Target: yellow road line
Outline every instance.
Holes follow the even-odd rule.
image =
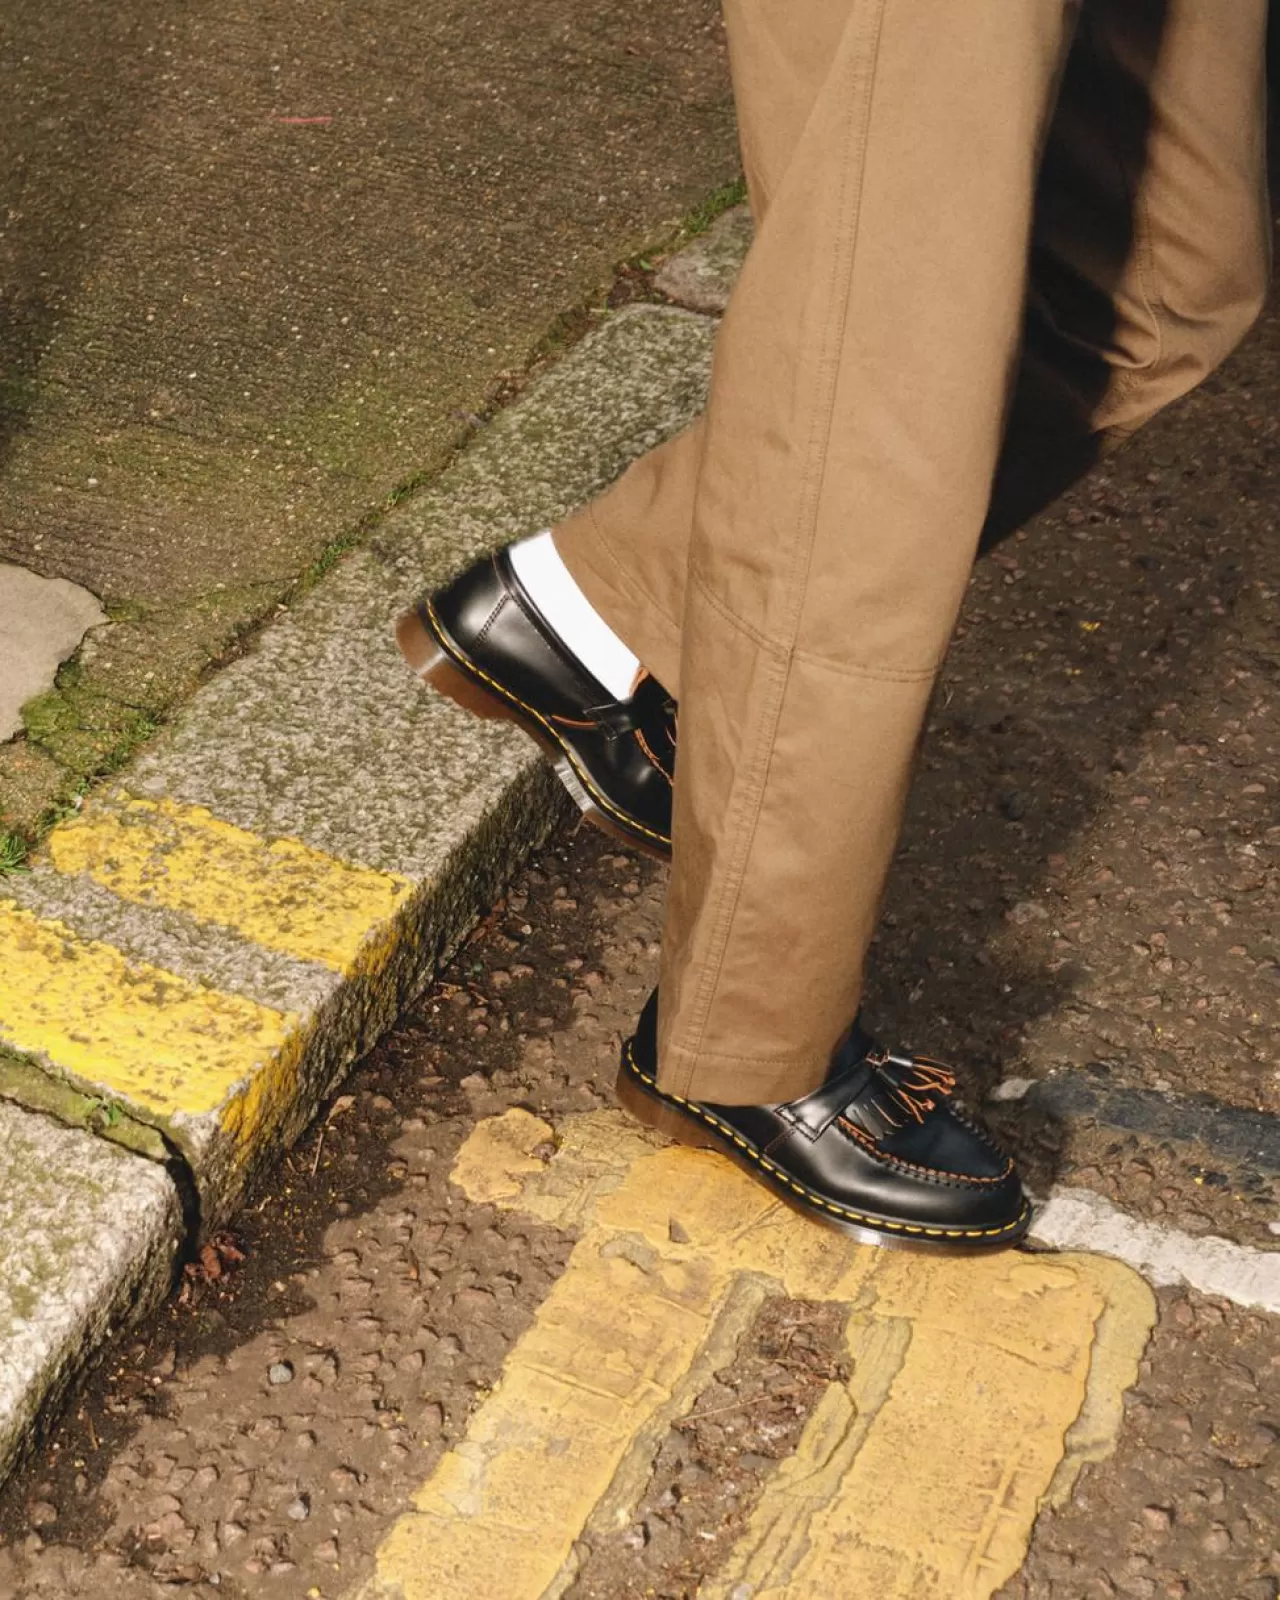
[[[634,1461],[651,1454],[672,1416],[693,1402],[690,1374],[711,1345],[738,1283],[768,1283],[774,1292],[847,1304],[852,1378],[826,1391],[793,1458],[771,1478],[736,1550],[698,1592],[722,1600],[744,1586],[761,1600],[827,1600],[833,1595],[875,1595],[885,1600],[986,1600],[1019,1568],[1040,1503],[1060,1476],[1080,1417],[1120,1419],[1119,1395],[1133,1380],[1156,1310],[1143,1280],[1121,1264],[1089,1256],[949,1258],[899,1255],[853,1245],[781,1209],[751,1180],[715,1157],[676,1148],[654,1151],[611,1113],[574,1118],[549,1162],[550,1128],[516,1111],[477,1128],[461,1151],[453,1175],[471,1199],[586,1228],[566,1267],[460,1444],[445,1456],[385,1541],[364,1600],[530,1600],[561,1591],[572,1572],[572,1547],[587,1526],[622,1526],[644,1486]],[[1097,1431],[1086,1428],[1088,1451],[1099,1451]]]
[[[350,968],[370,931],[391,917],[405,899],[409,880],[342,862],[292,839],[268,841],[216,818],[207,810],[170,802],[133,801],[121,806],[94,806],[80,819],[59,826],[48,838],[49,856],[58,873],[88,873],[95,881],[127,901],[185,912],[201,921],[229,928],[260,946],[344,971]]]
[[[81,940],[59,923],[46,921],[10,902],[0,901],[0,1043],[41,1056],[101,1087],[103,1094],[157,1115],[206,1114],[223,1108],[238,1086],[267,1063],[277,1061],[299,1019],[237,996],[211,990],[144,962],[128,960],[119,950],[102,942]]]

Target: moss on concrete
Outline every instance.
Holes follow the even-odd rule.
[[[54,688],[24,706],[25,735],[0,748],[0,829],[34,845],[91,781],[119,770],[191,693],[210,670],[237,656],[264,621],[323,577],[346,553],[362,544],[392,508],[438,476],[481,427],[520,393],[532,376],[563,354],[608,315],[616,277],[598,285],[575,305],[549,315],[531,310],[522,329],[508,324],[484,371],[458,373],[443,385],[468,402],[440,414],[439,405],[424,407],[419,392],[436,386],[425,368],[361,376],[270,421],[259,447],[273,458],[252,468],[242,448],[182,440],[165,456],[156,439],[122,428],[103,444],[104,474],[118,472],[152,481],[172,503],[213,501],[236,507],[238,520],[270,526],[287,516],[289,496],[314,494],[319,479],[341,482],[340,502],[366,509],[345,515],[338,530],[302,568],[259,581],[224,583],[192,594],[180,605],[155,605],[128,594],[102,596],[110,621],[60,670]],[[721,186],[619,267],[618,274],[633,273],[697,235],[744,196],[741,178]],[[387,481],[385,462],[372,445],[412,431],[412,466],[399,481]],[[463,350],[432,358],[446,369]],[[287,452],[292,474],[276,472]]]
[[[135,1119],[120,1105],[87,1095],[64,1080],[48,1072],[34,1059],[0,1046],[0,1100],[8,1100],[28,1110],[42,1112],[68,1127],[92,1132],[145,1158],[160,1162],[168,1160],[172,1152],[157,1129]]]

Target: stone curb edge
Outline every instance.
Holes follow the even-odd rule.
[[[478,724],[417,685],[392,643],[397,610],[487,549],[558,519],[608,483],[635,457],[694,418],[704,400],[715,321],[676,306],[640,305],[616,314],[542,376],[437,482],[395,510],[376,534],[195,696],[152,748],[52,833],[29,873],[0,880],[0,1481],[110,1333],[149,1311],[171,1287],[176,1256],[230,1216],[251,1182],[303,1131],[320,1104],[457,947],[568,805],[529,743],[512,727]]]

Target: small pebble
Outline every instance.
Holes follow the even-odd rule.
[[[286,1514],[289,1519],[298,1522],[306,1521],[310,1515],[310,1506],[309,1499],[305,1496],[299,1496],[286,1506]]]
[[[278,1386],[290,1383],[294,1377],[294,1369],[291,1363],[284,1361],[272,1363],[268,1371],[268,1380],[271,1385]]]
[[[994,1087],[989,1097],[992,1101],[999,1102],[1022,1100],[1035,1085],[1037,1080],[1021,1077],[1011,1077],[1003,1080]]]

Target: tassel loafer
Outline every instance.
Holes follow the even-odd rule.
[[[623,842],[664,860],[670,857],[677,707],[659,683],[645,673],[628,700],[615,700],[552,628],[524,589],[505,551],[491,557],[476,563],[448,586],[426,597],[397,620],[397,641],[407,661],[423,680],[473,714],[515,722],[537,741],[580,810],[593,822]]]
[[[680,1142],[720,1151],[799,1213],[868,1242],[961,1251],[996,1248],[1016,1243],[1029,1228],[1032,1213],[1011,1159],[954,1101],[954,1074],[932,1059],[882,1050],[856,1025],[834,1055],[827,1079],[815,1092],[790,1102],[761,1105],[722,1105],[692,1100],[662,1091],[657,1084],[657,992],[647,1003],[634,1036],[625,1043],[617,1086],[620,1103],[640,1120]]]

